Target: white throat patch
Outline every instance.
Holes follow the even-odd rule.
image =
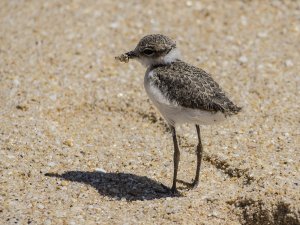
[[[176,61],[176,60],[181,58],[181,56],[179,50],[176,48],[175,48],[171,50],[168,54],[163,57],[163,62],[166,64]]]

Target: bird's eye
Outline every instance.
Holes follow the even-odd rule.
[[[150,49],[146,49],[142,52],[146,55],[151,55],[155,52],[154,51]]]

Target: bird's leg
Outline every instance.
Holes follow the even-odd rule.
[[[200,133],[200,129],[199,125],[196,125],[197,134],[198,138],[197,153],[197,166],[195,178],[192,184],[192,188],[196,188],[198,186],[199,182],[199,176],[201,164],[202,158],[203,149],[201,139]]]
[[[175,128],[174,126],[171,126],[172,136],[173,136],[174,150],[174,169],[173,180],[173,184],[171,190],[174,193],[178,192],[177,191],[176,187],[177,175],[178,168],[180,157],[180,153],[177,140]]]

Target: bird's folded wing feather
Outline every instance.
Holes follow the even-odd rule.
[[[151,83],[156,86],[162,91],[163,95],[171,101],[175,101],[180,105],[187,108],[199,109],[214,112],[220,111],[228,115],[234,114],[241,110],[229,100],[219,86],[208,73],[196,67],[190,65],[181,61],[178,61],[166,66],[158,66],[152,70],[154,75],[151,79]]]

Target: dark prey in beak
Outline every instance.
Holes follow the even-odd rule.
[[[123,62],[127,63],[129,60],[130,59],[137,57],[136,53],[134,51],[130,51],[128,52],[123,54],[119,56],[115,57],[115,59],[120,61]]]

